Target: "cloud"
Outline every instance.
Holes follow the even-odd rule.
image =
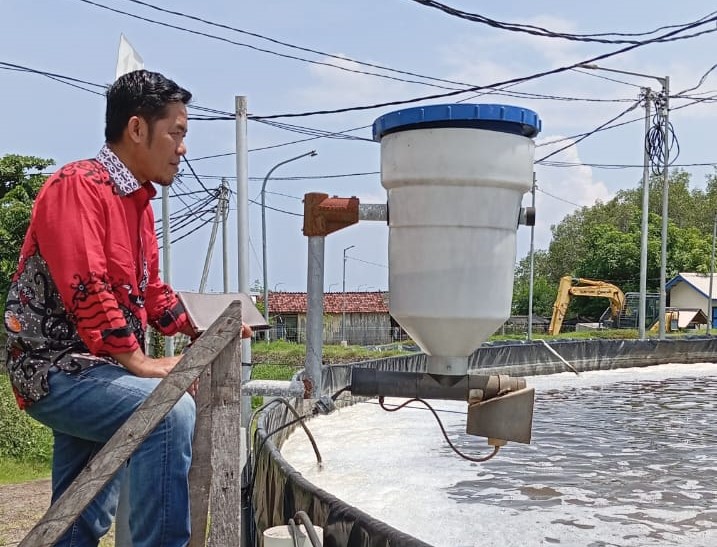
[[[584,166],[557,168],[536,165],[536,179],[537,183],[536,202],[535,249],[547,249],[552,237],[550,226],[559,224],[567,215],[584,206],[592,206],[598,201],[608,201],[612,195],[603,181],[595,179],[592,168]],[[564,150],[551,159],[573,163],[580,163],[578,145]],[[527,229],[523,228],[519,230],[518,247],[518,257],[525,256],[529,250],[529,234]],[[544,155],[565,145],[565,141],[558,144],[547,145],[538,149],[540,155]],[[554,141],[563,137],[555,135],[542,137],[537,143]],[[524,207],[530,205],[531,201],[530,193],[525,195],[523,202]]]

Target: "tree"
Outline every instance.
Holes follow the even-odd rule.
[[[0,158],[0,312],[4,312],[5,301],[11,277],[17,266],[19,252],[28,226],[33,203],[39,189],[47,177],[40,172],[54,164],[54,160],[11,154]]]
[[[626,292],[639,291],[642,193],[641,187],[619,191],[614,198],[605,203],[598,202],[591,207],[584,207],[567,216],[559,223],[551,227],[553,237],[546,255],[541,260],[540,274],[536,266],[536,288],[541,275],[547,279],[546,289],[551,286],[557,288],[558,279],[564,275],[607,281],[616,285]],[[670,197],[667,242],[667,279],[681,272],[708,272],[711,253],[712,226],[717,212],[717,173],[708,178],[705,190],[689,190],[689,173],[676,169],[670,176],[669,185]],[[653,176],[650,185],[650,212],[648,221],[647,276],[647,291],[656,291],[660,283],[661,222],[663,177]],[[570,316],[581,315],[596,318],[606,307],[600,299],[578,299],[570,306]],[[516,272],[516,290],[514,294],[514,309],[526,309],[526,305],[520,267]],[[538,309],[537,290],[533,308]]]

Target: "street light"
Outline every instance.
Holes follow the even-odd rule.
[[[669,76],[661,77],[640,73],[607,68],[592,64],[583,64],[581,68],[604,71],[654,79],[661,83],[664,100],[661,106],[663,111],[663,179],[661,245],[660,278],[659,313],[659,337],[662,341],[665,337],[666,291],[666,270],[669,192],[668,170],[669,164],[669,146],[668,142],[669,122]],[[640,297],[640,337],[644,339],[644,323],[646,300],[647,226],[648,211],[647,198],[648,184],[647,177],[643,174],[643,198],[641,248]],[[646,104],[649,104],[649,87],[646,91]],[[648,126],[646,121],[646,131]]]
[[[347,259],[346,252],[351,249],[355,247],[355,244],[343,249],[343,263],[342,286],[342,323],[341,327],[342,341],[342,345],[346,345],[345,328],[345,318],[346,314],[345,309],[346,278],[346,263]]]
[[[311,151],[278,163],[270,169],[264,178],[261,190],[261,205],[262,227],[262,250],[263,272],[263,286],[264,308],[264,317],[267,325],[269,322],[268,278],[267,267],[266,223],[265,206],[265,191],[266,185],[272,173],[279,167],[285,164],[302,158],[308,156],[312,157],[317,155],[316,150]],[[268,333],[267,338],[268,341]]]

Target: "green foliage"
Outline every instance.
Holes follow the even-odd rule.
[[[17,407],[8,375],[3,372],[0,376],[0,462],[8,459],[25,462],[44,464],[49,464],[52,456],[52,433],[48,428],[35,421]]]
[[[45,478],[49,476],[51,472],[51,466],[49,462],[30,462],[20,461],[0,457],[0,485],[5,484],[15,484],[41,478]],[[2,542],[0,538],[0,546]]]
[[[0,158],[0,315],[4,310],[4,304],[11,277],[16,268],[20,249],[28,226],[33,202],[46,177],[39,172],[54,164],[52,160],[34,157],[11,154]]]
[[[282,340],[268,342],[258,341],[252,344],[252,362],[259,365],[268,364],[296,367],[303,367],[306,355],[306,345]],[[340,345],[323,345],[323,361],[329,364],[344,363],[407,354],[408,352],[400,350],[380,351],[369,350],[359,346],[350,346],[344,347]]]
[[[640,239],[642,211],[642,190],[640,184],[637,188],[619,191],[610,201],[579,209],[551,227],[553,237],[548,250],[535,252],[534,313],[549,317],[560,277],[566,275],[611,282],[626,292],[639,291],[640,261]],[[669,184],[669,213],[666,262],[668,280],[680,272],[709,272],[713,222],[717,208],[717,172],[709,177],[705,189],[689,189],[690,175],[678,170],[671,173]],[[650,183],[647,254],[647,291],[656,292],[660,283],[661,222],[663,177],[652,177]],[[513,299],[513,314],[526,314],[528,306],[529,261],[526,257],[519,264],[516,271]],[[596,320],[607,307],[606,299],[573,299],[568,310],[568,319],[578,315]]]

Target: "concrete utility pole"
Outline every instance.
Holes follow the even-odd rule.
[[[227,198],[227,193],[228,189],[225,185],[225,180],[223,179],[217,204],[214,221],[212,227],[202,275],[199,287],[199,292],[202,293],[205,291],[211,264],[211,260],[218,230],[220,222],[224,224],[224,231],[226,227],[226,222],[222,222],[225,217],[225,205]],[[226,264],[226,250],[225,241],[226,237],[223,230],[223,264]],[[226,278],[224,292],[227,292],[226,287]]]
[[[162,226],[163,230],[162,237],[162,253],[163,265],[162,278],[165,284],[171,285],[171,246],[169,212],[169,187],[163,185],[162,190]],[[165,356],[174,356],[174,341],[173,337],[166,336],[164,339]]]
[[[647,278],[647,258],[648,236],[649,202],[650,155],[647,143],[647,137],[649,132],[651,121],[651,105],[652,95],[650,87],[646,87],[641,89],[641,94],[644,100],[645,108],[645,137],[643,143],[644,152],[643,157],[642,205],[641,230],[639,295],[638,324],[638,331],[639,339],[643,341],[646,337],[646,300]]]
[[[713,229],[712,248],[710,266],[710,276],[708,294],[708,319],[706,331],[708,335],[711,334],[711,330],[713,321],[713,280],[714,274],[715,252],[715,241],[717,238],[717,216],[716,214],[713,224]]]
[[[238,291],[250,295],[249,280],[249,217],[248,206],[249,202],[248,179],[247,107],[247,98],[243,96],[235,96],[236,140],[237,210],[238,279]],[[251,339],[243,339],[241,343],[242,369],[241,382],[248,382],[251,378],[251,366],[252,360]],[[251,414],[251,396],[241,396],[241,406],[242,426],[247,427]]]
[[[660,283],[660,299],[659,312],[660,316],[659,331],[659,338],[664,341],[666,332],[666,275],[668,218],[669,190],[669,107],[669,76],[663,78],[653,77],[662,83],[662,90],[663,100],[661,106],[663,110],[663,158],[662,219],[661,248]]]
[[[248,206],[249,202],[248,183],[248,154],[247,131],[247,98],[243,96],[235,96],[236,130],[236,163],[237,185],[237,229],[238,251],[238,291],[246,294],[250,294],[249,281],[249,215]],[[242,344],[242,354],[244,362],[251,363],[251,345],[249,339],[243,339]]]
[[[228,180],[222,178],[222,191],[220,203],[222,211],[222,257],[223,279],[223,293],[229,293],[229,278],[228,255],[228,227],[229,205],[229,198],[230,192]]]
[[[654,79],[661,83],[662,88],[660,108],[661,112],[663,144],[663,163],[662,174],[663,178],[662,211],[661,246],[660,281],[659,310],[659,338],[664,341],[666,330],[665,326],[666,314],[666,274],[668,217],[669,209],[669,139],[669,76],[662,77],[640,73],[607,68],[591,64],[583,64],[580,68],[610,72]]]

